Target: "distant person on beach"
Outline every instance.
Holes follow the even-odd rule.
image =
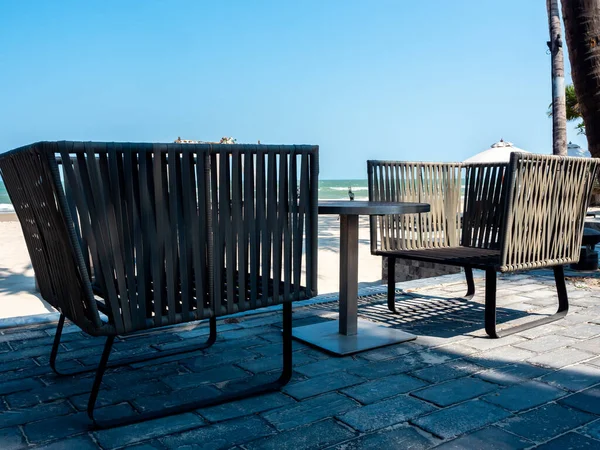
[[[355,195],[353,191],[352,190],[351,186],[349,186],[348,190],[348,194],[350,201],[353,201],[355,197]]]

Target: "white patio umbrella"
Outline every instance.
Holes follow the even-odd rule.
[[[591,157],[591,155],[589,151],[581,148],[579,145],[570,142],[567,146],[567,152],[568,156],[581,157]]]
[[[463,161],[465,163],[480,163],[503,162],[509,162],[511,152],[519,152],[530,153],[515,146],[510,142],[506,142],[501,139],[499,142],[492,144],[490,149],[483,151]]]

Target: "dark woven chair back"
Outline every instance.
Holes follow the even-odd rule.
[[[318,168],[315,148],[226,145],[217,145],[210,153],[212,205],[218,205],[212,211],[214,258],[214,312],[219,316],[281,303],[287,299],[300,300],[316,295],[317,223]]]
[[[62,187],[54,152],[49,144],[41,143],[0,155],[0,172],[22,227],[24,236],[41,295],[49,303],[75,322],[85,331],[91,334],[102,334],[104,326],[100,319],[88,272],[82,269],[83,259],[78,240],[71,221],[67,219],[68,209]]]
[[[139,144],[59,142],[36,144],[1,156],[0,169],[23,228],[42,296],[71,320],[91,334],[117,334],[234,313],[316,295],[317,148],[306,146],[267,146],[187,144]],[[108,316],[108,321],[100,319],[99,310]]]

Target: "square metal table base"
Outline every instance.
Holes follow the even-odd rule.
[[[335,355],[343,356],[381,347],[413,340],[417,338],[415,335],[391,328],[379,325],[366,320],[358,319],[358,334],[349,336],[339,333],[339,321],[335,320],[317,324],[293,328],[292,334],[294,338],[326,351]]]

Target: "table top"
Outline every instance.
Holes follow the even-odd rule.
[[[422,213],[430,211],[430,205],[423,203],[393,202],[365,201],[347,201],[320,201],[318,204],[318,210],[319,214],[361,215],[377,215],[400,214]]]

